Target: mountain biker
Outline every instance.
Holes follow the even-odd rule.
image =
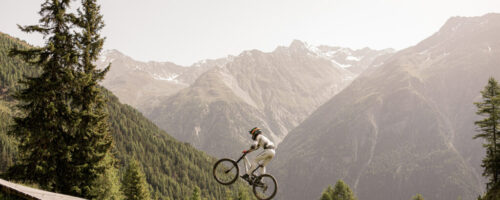
[[[252,163],[248,163],[248,160],[244,160],[247,162],[247,165],[250,164],[250,170],[246,169],[246,174],[241,177],[251,184],[253,177],[250,177],[251,173],[258,167],[260,162],[261,168],[261,174],[265,174],[265,167],[271,160],[275,155],[275,145],[268,138],[263,135],[261,130],[257,127],[255,127],[249,131],[252,137],[253,143],[249,149],[242,152],[245,153],[249,153],[256,150],[261,146],[264,150],[257,156],[255,158]]]

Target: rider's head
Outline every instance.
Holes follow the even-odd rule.
[[[255,127],[248,132],[252,135],[252,139],[253,139],[255,140],[257,135],[261,134],[263,132],[257,127]]]

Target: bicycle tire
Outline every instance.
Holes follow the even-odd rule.
[[[238,178],[239,174],[239,168],[237,164],[234,160],[226,158],[224,158],[219,160],[214,164],[213,171],[213,175],[216,181],[221,184],[225,185],[229,185],[234,183]],[[226,173],[229,178],[227,181],[222,179],[221,174],[219,174],[219,170],[223,170],[220,172],[226,171],[226,169],[220,167],[232,167],[229,172],[235,170],[234,173],[230,173],[230,175],[227,171]]]
[[[276,194],[278,189],[278,185],[276,180],[272,175],[268,174],[263,174],[257,177],[252,185],[253,185],[253,192],[256,197],[260,200],[269,200],[273,198]],[[257,183],[261,180],[265,178],[270,178],[271,181],[274,186],[274,190],[271,194],[271,195],[264,197],[258,196],[260,195],[256,189],[261,186]]]

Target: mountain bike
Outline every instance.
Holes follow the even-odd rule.
[[[213,173],[214,177],[218,183],[225,185],[229,185],[235,183],[239,176],[239,170],[238,163],[243,159],[245,159],[245,167],[246,169],[249,162],[246,156],[248,152],[242,155],[237,161],[227,158],[223,158],[217,161],[214,165],[213,169]],[[276,179],[272,175],[268,174],[261,174],[257,176],[253,173],[263,166],[259,164],[257,168],[251,172],[251,177],[255,177],[248,182],[253,188],[253,192],[256,197],[260,200],[268,200],[274,197],[276,194],[278,186]]]

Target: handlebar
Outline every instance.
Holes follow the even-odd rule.
[[[235,162],[238,163],[249,153],[251,152],[246,152],[244,153],[243,153],[241,157]]]
[[[250,152],[246,152],[244,153],[243,153],[241,157],[235,162],[238,163]],[[232,167],[229,169],[224,172],[227,173],[231,171],[234,167],[235,166]]]

